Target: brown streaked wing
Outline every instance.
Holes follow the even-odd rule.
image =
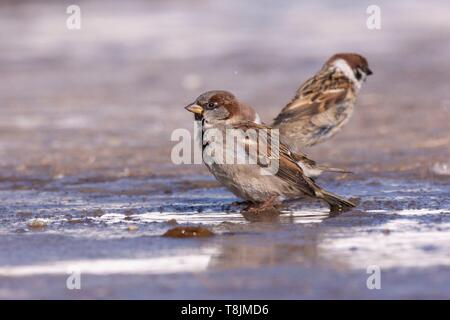
[[[284,107],[280,113],[274,120],[273,124],[278,125],[287,120],[298,120],[304,118],[309,118],[325,112],[334,105],[344,100],[351,89],[351,85],[347,79],[342,74],[335,72],[321,72],[315,77],[310,79],[299,88],[295,97]]]
[[[286,145],[280,142],[279,147],[279,167],[276,176],[294,185],[307,195],[314,196],[315,194],[316,186],[312,180],[304,175],[302,168],[297,163],[298,159],[306,159],[311,163],[316,163],[302,154],[293,154]],[[267,139],[266,141],[262,140],[248,142],[258,144],[258,151],[261,148],[266,148],[268,160],[264,162],[268,163],[271,160],[272,150],[271,151],[272,128],[263,124],[258,124],[246,121],[233,124],[232,127],[235,129],[247,130],[252,129],[258,130],[263,129],[268,130]]]

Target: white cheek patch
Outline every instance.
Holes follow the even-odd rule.
[[[352,81],[358,89],[360,89],[362,82],[363,79],[359,80],[357,80],[352,69],[345,60],[341,59],[339,59],[335,61],[334,60],[333,65],[342,72],[344,73],[344,75]]]
[[[256,112],[255,116],[255,120],[253,121],[257,124],[262,124],[260,117]]]

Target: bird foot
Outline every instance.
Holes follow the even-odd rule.
[[[266,201],[254,204],[255,203],[251,203],[242,211],[255,213],[263,211],[270,209],[274,209],[276,206],[276,205],[275,201],[277,197],[276,196],[272,196],[267,200]]]

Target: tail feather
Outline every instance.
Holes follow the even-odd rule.
[[[352,172],[350,171],[338,168],[330,167],[324,165],[320,165],[303,163],[302,161],[298,161],[297,163],[302,169],[305,175],[311,178],[314,178],[319,176],[324,172],[343,173],[347,174],[351,174]]]
[[[322,170],[320,171],[332,172],[339,173],[343,173],[352,174],[353,172],[343,169],[338,168],[330,167],[323,165],[319,165],[315,168]]]
[[[355,207],[356,207],[356,204],[348,200],[342,198],[338,196],[324,190],[321,190],[320,194],[319,196],[330,205],[330,213],[334,213],[343,212],[350,210]]]

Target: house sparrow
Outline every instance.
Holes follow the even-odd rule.
[[[304,83],[297,91],[295,96],[282,110],[274,120],[272,126],[279,129],[282,141],[287,144],[294,150],[304,147],[312,146],[328,139],[337,133],[348,121],[352,115],[357,95],[366,77],[372,74],[367,61],[363,56],[352,53],[340,53],[334,55],[329,59],[318,73]]]
[[[249,107],[239,102],[232,93],[224,91],[209,91],[199,96],[194,103],[189,105],[185,108],[201,118],[203,134],[203,152],[216,138],[210,139],[207,132],[213,129],[221,133],[221,137],[226,137],[229,129],[242,132],[252,131],[255,135],[238,136],[238,143],[242,145],[245,155],[249,156],[251,148],[256,146],[258,151],[254,162],[245,164],[224,162],[209,162],[202,158],[214,177],[237,196],[251,203],[251,210],[259,210],[268,208],[286,199],[299,198],[305,195],[314,198],[320,199],[328,203],[332,212],[347,210],[355,206],[352,202],[343,199],[319,187],[312,179],[305,175],[303,169],[297,162],[315,164],[304,155],[291,152],[285,144],[279,143],[278,152],[273,147],[277,145],[278,140],[277,131],[273,131],[270,126],[249,121],[244,113]],[[274,172],[267,172],[274,159],[278,169]],[[225,152],[229,152],[228,145],[225,140]],[[274,153],[279,153],[275,157]]]

